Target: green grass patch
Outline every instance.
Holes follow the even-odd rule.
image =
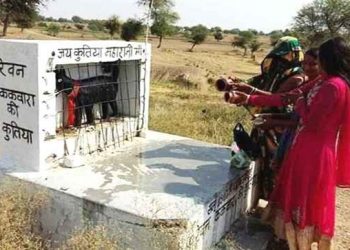
[[[151,87],[150,108],[150,129],[154,130],[188,137],[217,144],[228,145],[232,142],[232,127],[239,121],[249,129],[250,124],[249,120],[249,116],[246,111],[242,108],[226,104],[223,100],[222,94],[214,91],[202,93],[197,90],[186,89],[169,83],[153,83]]]

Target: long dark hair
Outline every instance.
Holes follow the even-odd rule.
[[[328,40],[321,45],[319,51],[319,58],[320,64],[323,70],[329,75],[338,76],[342,77],[350,84],[349,79],[350,81],[350,47],[344,39],[340,37],[336,37]]]
[[[304,54],[312,57],[313,59],[318,60],[319,56],[319,49],[317,48],[311,48],[307,50]]]

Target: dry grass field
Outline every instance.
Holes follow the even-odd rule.
[[[182,39],[165,39],[161,48],[157,50],[158,38],[149,39],[153,46],[152,55],[152,75],[150,107],[150,129],[186,136],[205,141],[226,145],[232,142],[232,126],[237,122],[241,122],[249,129],[250,125],[249,116],[245,110],[225,104],[221,94],[216,91],[213,85],[216,79],[220,76],[234,75],[241,78],[248,78],[259,72],[259,63],[269,49],[269,38],[265,37],[259,39],[264,43],[262,50],[257,53],[255,62],[248,56],[242,58],[242,51],[231,46],[232,37],[226,37],[222,42],[216,42],[211,36],[206,43],[195,47],[193,52],[188,51],[191,44]],[[337,218],[335,243],[336,249],[350,249],[350,190],[338,190],[337,197]],[[108,35],[101,33],[91,33],[72,30],[59,33],[57,37],[48,36],[46,32],[38,28],[27,30],[21,33],[19,29],[11,27],[7,38],[32,39],[108,39]],[[240,249],[239,244],[234,242],[231,232],[221,245],[222,249]],[[81,237],[77,236],[72,242]],[[0,206],[0,211],[4,209]]]
[[[216,91],[214,87],[215,80],[221,76],[235,75],[244,79],[252,76],[259,71],[259,65],[248,57],[243,59],[241,51],[233,49],[229,42],[230,37],[226,40],[218,43],[214,41],[204,44],[195,47],[194,52],[188,52],[191,44],[184,40],[166,40],[163,44],[162,48],[158,49],[153,45],[152,58],[152,73],[150,127],[153,129],[177,134],[211,142],[228,145],[232,139],[232,130],[233,124],[239,121],[249,126],[249,117],[246,111],[240,108],[233,107],[224,103],[223,98],[223,94]],[[152,43],[156,45],[158,39],[152,39]]]

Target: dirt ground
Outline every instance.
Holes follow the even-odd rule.
[[[335,245],[335,249],[339,249],[340,250],[344,249],[349,250],[350,248],[350,189],[338,189],[337,191],[336,216],[336,226]]]
[[[240,220],[232,226],[231,230],[212,250],[265,250],[268,242],[272,235],[272,232],[270,228],[261,224],[260,221],[254,218],[248,218],[248,224],[245,219]],[[337,189],[336,216],[336,227],[334,241],[334,250],[350,250],[350,189]]]

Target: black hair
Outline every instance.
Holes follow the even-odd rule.
[[[311,48],[307,50],[304,54],[310,56],[314,59],[317,60],[319,57],[319,49],[317,48]]]
[[[320,64],[323,70],[329,75],[338,76],[342,77],[350,84],[349,79],[350,81],[350,47],[344,39],[340,37],[336,37],[328,40],[321,45],[319,51],[319,58]]]

